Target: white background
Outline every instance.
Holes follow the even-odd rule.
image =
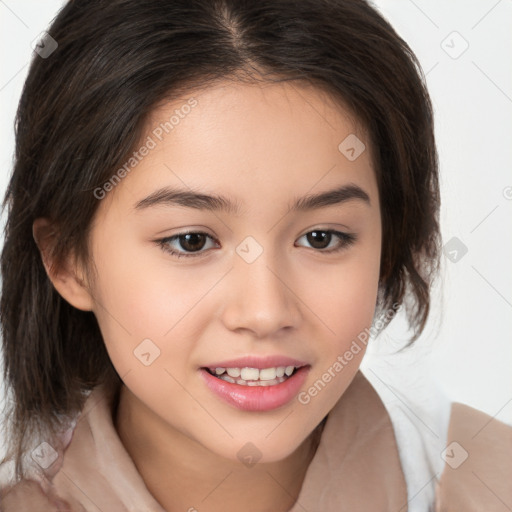
[[[433,314],[425,332],[410,353],[398,356],[385,355],[380,347],[394,346],[406,337],[402,318],[397,317],[383,336],[373,341],[363,367],[376,366],[383,381],[398,383],[412,381],[420,374],[426,374],[450,399],[468,404],[512,425],[512,196],[512,0],[380,0],[374,3],[416,53],[424,70],[435,109],[436,132],[441,165],[442,227],[444,243],[456,236],[467,248],[467,253],[455,263],[443,256],[443,287],[434,295]],[[14,115],[32,52],[30,44],[49,24],[62,4],[61,0],[0,0],[0,104],[1,108],[0,137],[0,191],[3,197],[12,165]]]

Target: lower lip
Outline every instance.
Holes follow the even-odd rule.
[[[219,397],[231,405],[239,409],[247,411],[269,411],[280,407],[290,402],[298,393],[305,381],[311,367],[305,366],[299,369],[290,377],[280,384],[269,386],[249,386],[236,384],[227,382],[212,375],[205,369],[199,370],[209,389]]]

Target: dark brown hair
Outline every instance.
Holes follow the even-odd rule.
[[[368,133],[381,202],[383,238],[378,312],[389,311],[393,304],[404,303],[414,342],[422,331],[429,313],[431,286],[438,269],[440,239],[438,219],[439,207],[438,166],[433,127],[433,111],[419,64],[412,51],[374,7],[363,0],[69,0],[47,30],[59,46],[46,59],[34,54],[19,104],[15,125],[16,137],[15,164],[4,202],[8,215],[1,261],[2,293],[0,307],[5,379],[13,406],[8,415],[11,427],[8,458],[16,458],[16,477],[22,477],[21,455],[31,432],[55,432],[65,418],[80,411],[87,391],[99,383],[119,379],[110,361],[94,314],[73,308],[55,290],[46,273],[32,233],[33,220],[42,216],[51,219],[56,227],[53,250],[56,266],[72,251],[83,263],[88,261],[88,233],[99,202],[92,192],[107,181],[139,142],[149,113],[161,102],[229,78],[236,81],[302,81],[329,92],[360,121]]]

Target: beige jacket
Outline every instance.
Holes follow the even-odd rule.
[[[397,444],[389,414],[379,396],[360,370],[351,384],[329,415],[316,453],[309,467],[298,499],[290,512],[405,512],[409,509],[406,483],[402,469]],[[48,445],[35,454],[45,463],[33,480],[26,480],[14,486],[0,489],[0,510],[4,512],[45,512],[49,511],[90,512],[166,512],[148,491],[133,462],[121,443],[113,425],[112,414],[113,398],[99,386],[90,394],[74,428],[63,445],[54,452]],[[451,411],[446,451],[442,454],[446,463],[440,478],[436,477],[436,499],[430,510],[437,512],[512,512],[512,427],[466,405],[453,403]],[[50,465],[52,453],[56,458]]]

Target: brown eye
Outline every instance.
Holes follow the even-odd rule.
[[[307,242],[311,245],[313,249],[316,249],[320,252],[331,253],[340,251],[353,244],[356,240],[356,235],[352,233],[346,233],[333,230],[326,230],[320,229],[318,230],[314,230],[307,233],[300,238],[306,238]],[[337,245],[328,249],[328,248],[333,240],[337,241]]]
[[[206,238],[203,233],[187,233],[189,234],[179,235],[177,239],[181,248],[185,249],[187,251],[196,251],[201,249],[205,246]]]
[[[205,233],[199,232],[191,232],[187,233],[183,233],[162,239],[157,241],[163,250],[178,258],[183,256],[188,257],[200,256],[207,251],[202,250],[205,246],[208,240],[208,239],[213,240],[211,236]]]
[[[312,231],[306,235],[308,241],[314,248],[319,249],[324,249],[329,246],[329,244],[332,238],[332,233],[327,231]]]

